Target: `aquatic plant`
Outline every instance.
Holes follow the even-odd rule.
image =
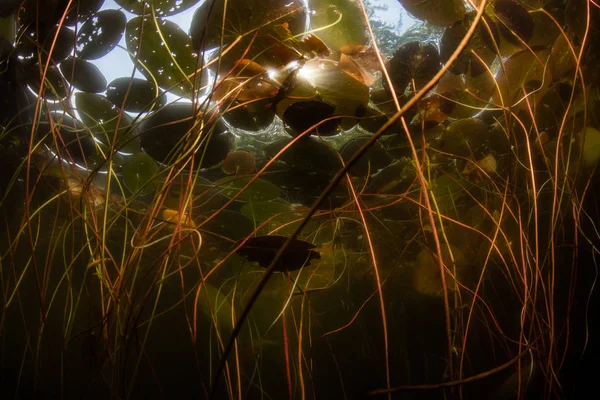
[[[582,386],[578,358],[594,340],[589,323],[598,254],[597,165],[600,160],[599,5],[592,0],[402,0],[386,3],[376,0],[8,0],[0,5],[0,152],[1,163],[0,311],[0,387],[5,397],[185,398],[342,398],[387,397],[481,399],[481,393],[497,392],[497,398],[577,398]],[[398,15],[396,28],[377,11]]]

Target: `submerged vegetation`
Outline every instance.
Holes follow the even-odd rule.
[[[593,301],[598,249],[597,168],[600,157],[600,4],[591,0],[217,0],[8,0],[0,4],[0,159],[2,163],[0,217],[0,386],[3,398],[143,398],[288,399],[388,398],[425,399],[537,399],[580,398],[577,362],[597,338],[590,336],[589,311]],[[387,18],[397,11],[394,24],[377,16],[388,6]]]

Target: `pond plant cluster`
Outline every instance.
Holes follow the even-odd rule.
[[[477,399],[537,399],[582,398],[574,379],[576,361],[594,341],[589,325],[598,250],[597,167],[600,156],[600,4],[591,0],[398,0],[402,8],[418,22],[385,49],[373,15],[377,0],[111,0],[7,0],[0,3],[0,160],[2,167],[0,262],[0,386],[3,398],[152,398],[275,399],[336,398]],[[133,67],[109,83],[96,61],[118,50],[129,57]],[[192,15],[189,30],[172,21],[171,16]]]

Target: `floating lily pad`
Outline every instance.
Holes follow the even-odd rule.
[[[239,60],[244,52],[251,47],[245,57],[253,59],[265,50],[270,50],[267,54],[263,54],[259,61],[262,64],[273,56],[275,52],[273,46],[278,44],[277,35],[272,35],[274,25],[282,26],[287,23],[287,30],[293,34],[298,34],[305,30],[306,15],[304,3],[300,0],[216,0],[209,2],[205,2],[198,8],[194,14],[190,29],[190,32],[196,51],[211,49],[222,45],[226,47],[241,37],[234,48],[229,51],[226,60],[222,60],[223,67],[228,68],[233,61]],[[225,22],[223,26],[224,15],[226,15]],[[275,66],[278,61],[274,61]]]
[[[363,45],[367,43],[369,38],[363,13],[359,2],[344,0],[313,0],[310,2],[311,14],[311,25],[313,29],[319,29],[317,33],[320,39],[332,49],[338,51],[345,46],[354,45]],[[326,29],[320,29],[326,27]]]
[[[451,25],[462,18],[466,12],[464,0],[399,0],[403,7],[410,13],[419,19],[426,21],[436,26],[445,27]]]
[[[175,103],[164,107],[153,113],[145,119],[140,128],[141,134],[142,146],[146,152],[156,160],[162,163],[169,164],[176,161],[182,156],[188,157],[195,153],[195,165],[204,168],[209,168],[221,162],[230,151],[232,138],[224,124],[219,120],[214,122],[206,121],[201,121],[202,117],[195,114],[191,103]]]
[[[47,100],[58,100],[66,98],[69,92],[69,85],[56,66],[49,66],[46,72],[44,87],[42,94]],[[41,77],[38,71],[35,71],[35,72],[30,80],[32,89],[37,95],[39,92]]]
[[[369,88],[343,71],[335,61],[315,59],[307,62],[295,75],[290,83],[290,89],[286,91],[276,105],[276,112],[292,129],[292,134],[297,135],[314,124],[333,116],[339,117],[339,123],[342,129],[349,129],[358,123],[359,118],[365,115],[369,99]],[[322,135],[330,135],[337,132],[333,129],[336,123],[334,118],[331,122],[324,122],[318,132]]]
[[[107,83],[105,78],[98,68],[93,64],[83,59],[76,57],[69,57],[59,65],[60,69],[63,75],[73,86],[82,91],[92,93],[99,93],[105,91]]]
[[[261,101],[257,101],[244,104],[242,103],[233,105],[233,108],[227,111],[224,116],[225,120],[234,127],[250,131],[258,131],[266,128],[274,121],[275,114],[268,100]]]
[[[70,7],[65,20],[66,24],[71,26],[76,24],[76,23],[85,21],[88,17],[95,13],[99,11],[103,4],[105,0],[73,0]]]
[[[394,54],[389,62],[388,69],[391,81],[397,95],[403,95],[408,85],[414,80],[415,84],[417,90],[424,86],[441,68],[440,57],[437,48],[433,43],[413,41],[402,44]],[[387,86],[386,80],[383,84]]]
[[[158,18],[154,19],[150,17],[135,17],[126,24],[126,38],[127,48],[131,55],[133,61],[138,60],[137,69],[150,81],[156,81],[160,87],[175,94],[186,97],[192,97],[194,92],[205,86],[206,73],[200,71],[196,72],[202,64],[198,59],[198,55],[194,52],[191,39],[176,23]],[[139,37],[143,31],[143,40]]]
[[[278,159],[286,163],[290,166],[320,172],[324,171],[331,172],[335,172],[341,168],[342,164],[336,151],[320,140],[311,138],[306,138],[297,141],[281,155]],[[264,150],[267,157],[272,158],[280,151],[291,142],[291,139],[283,138],[267,145]]]
[[[120,111],[116,106],[103,96],[89,93],[77,93],[75,96],[75,102],[80,118],[93,133],[96,139],[102,143],[107,149],[112,144],[115,150],[127,153],[135,153],[140,151],[140,140],[137,134],[137,131],[133,125],[133,119],[128,115]]]
[[[282,236],[271,235],[273,236],[259,236],[247,239],[236,252],[237,254],[247,258],[250,261],[257,262],[263,267],[268,267],[274,260],[276,255],[289,238]],[[273,268],[278,271],[291,271],[299,269],[309,264],[311,260],[321,258],[319,253],[315,250],[316,246],[311,243],[293,238],[285,249]]]
[[[494,3],[494,13],[500,22],[498,26],[503,37],[512,44],[519,47],[524,47],[524,43],[527,43],[533,35],[534,29],[534,21],[525,8],[513,0],[496,0]]]
[[[268,181],[258,178],[246,189],[240,193],[253,177],[227,177],[216,182],[215,185],[218,190],[226,196],[231,198],[239,193],[241,194],[235,200],[247,202],[262,202],[276,199],[280,197],[280,189],[276,186]]]
[[[137,112],[149,111],[151,107],[160,108],[166,104],[167,100],[166,96],[160,92],[154,83],[143,79],[123,77],[115,79],[108,84],[106,96],[114,104],[128,111]]]
[[[127,21],[123,12],[116,10],[104,10],[97,13],[88,19],[79,30],[77,37],[77,55],[82,58],[90,60],[102,57],[114,49],[123,35]]]
[[[356,176],[366,176],[374,174],[379,170],[389,165],[393,160],[384,148],[379,142],[376,142],[368,148],[349,170],[350,173]],[[345,163],[349,161],[360,148],[370,140],[370,137],[359,137],[351,140],[345,143],[340,150],[340,153]]]
[[[77,120],[65,114],[52,113],[51,117],[56,128],[58,134],[47,137],[46,141],[57,153],[61,158],[69,162],[74,162],[80,165],[91,168],[92,160],[96,153],[96,146],[93,138],[88,130]],[[44,133],[50,131],[50,126],[48,125]]]
[[[470,40],[468,44],[459,57],[452,65],[450,69],[453,73],[458,74],[468,73],[472,76],[476,76],[487,71],[486,66],[491,64],[496,57],[494,45],[494,41],[498,42],[499,38],[498,29],[496,23],[490,18],[484,18],[492,33],[491,35],[486,26],[482,21]],[[472,23],[475,13],[470,13],[461,20],[449,27],[445,29],[444,33],[440,42],[440,56],[443,63],[449,59],[465,36]]]
[[[177,14],[193,6],[201,0],[116,0],[114,1],[126,10],[132,13],[140,15],[143,13],[146,15],[152,15],[154,8],[154,12],[157,17],[164,17]]]
[[[153,181],[158,172],[158,167],[156,163],[151,157],[144,153],[139,153],[127,156],[122,167],[123,178],[125,184],[130,191],[135,194],[146,195],[152,193],[156,187]]]

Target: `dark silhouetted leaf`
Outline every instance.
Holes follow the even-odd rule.
[[[466,12],[465,6],[463,0],[398,0],[407,11],[419,19],[426,21],[434,25],[444,27],[448,26],[461,19]]]
[[[236,253],[241,256],[246,257],[248,261],[257,262],[263,267],[268,267],[273,261],[277,253],[281,249],[288,238],[284,236],[274,236],[261,236],[250,238],[243,243]],[[320,259],[320,254],[315,250],[316,246],[311,243],[297,239],[293,239],[286,248],[275,265],[275,270],[283,272],[297,270],[308,264],[314,259]]]
[[[106,96],[111,102],[120,107],[125,103],[124,109],[133,112],[138,112],[149,111],[151,106],[158,108],[162,107],[166,104],[167,100],[165,95],[161,93],[153,83],[144,79],[123,77],[115,79],[108,84]],[[124,98],[127,93],[127,99]]]
[[[130,153],[140,152],[140,140],[137,136],[137,130],[132,125],[133,121],[131,117],[123,112],[106,98],[99,95],[88,93],[77,93],[75,96],[75,103],[80,117],[85,124],[92,132],[97,140],[103,144],[106,149],[114,143],[114,149],[121,152]]]
[[[183,154],[195,153],[196,165],[202,168],[209,168],[221,162],[230,151],[232,138],[227,129],[221,121],[200,123],[200,115],[195,116],[191,103],[175,103],[167,106],[153,113],[145,119],[140,128],[141,134],[142,146],[146,152],[159,162],[168,164],[174,162]],[[201,140],[197,141],[199,136]]]
[[[532,37],[534,29],[534,21],[525,8],[513,0],[497,0],[494,4],[494,13],[500,21],[498,25],[504,38],[515,46],[524,47],[523,42],[527,43]]]
[[[422,87],[441,69],[440,58],[438,51],[434,44],[414,41],[402,44],[389,62],[388,70],[392,83],[397,95],[402,95],[413,79],[417,90]]]
[[[79,30],[77,38],[77,55],[82,58],[87,59],[97,59],[107,54],[114,49],[122,37],[126,24],[126,17],[121,11],[115,10],[105,10],[99,12],[88,19]]]
[[[143,12],[147,15],[152,15],[152,8],[154,8],[155,15],[159,17],[164,17],[177,14],[191,7],[201,0],[115,0],[117,4],[118,4],[128,11],[141,16]]]
[[[144,153],[138,153],[126,157],[125,161],[122,167],[124,182],[127,187],[132,193],[136,193],[142,195],[146,195],[152,193],[156,187],[153,181],[158,172],[158,167],[155,161],[148,155]]]
[[[70,57],[61,63],[59,67],[64,76],[73,86],[82,91],[92,93],[99,93],[105,91],[107,83],[103,75],[95,65],[87,61],[77,57]]]
[[[49,66],[46,73],[43,95],[47,100],[57,100],[66,98],[69,91],[69,85],[62,75],[57,67],[53,66]],[[41,77],[39,71],[35,71],[34,75],[31,79],[32,88],[37,95],[39,92]]]
[[[277,43],[276,35],[274,36],[273,26],[287,23],[287,29],[294,34],[301,33],[305,28],[306,17],[305,8],[301,0],[227,0],[216,0],[214,1],[206,1],[195,11],[190,29],[190,35],[196,50],[209,49],[221,46],[221,42],[226,47],[241,36],[241,40],[228,53],[225,60],[222,60],[222,67],[229,68],[235,61],[240,59],[244,52],[251,46],[245,57],[253,60],[260,55],[257,59],[262,66],[274,66],[285,63],[278,59],[271,59],[275,52],[269,48]],[[225,4],[227,5],[225,26],[223,22]],[[270,50],[266,54],[263,50]]]

